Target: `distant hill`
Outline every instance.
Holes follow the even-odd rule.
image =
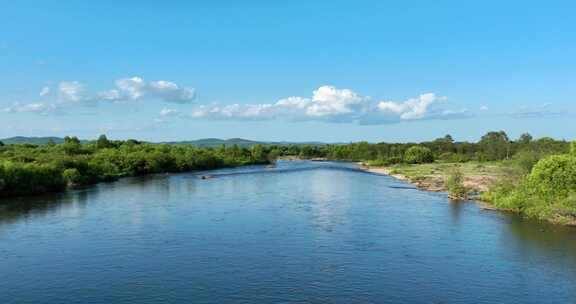
[[[322,145],[325,143],[317,142],[270,142],[256,141],[239,138],[224,139],[212,138],[207,138],[205,139],[164,142],[162,143],[175,144],[184,144],[193,145],[199,147],[218,147],[222,145],[230,146],[237,145],[241,147],[250,147],[258,144],[267,145]],[[50,139],[56,143],[63,143],[64,139],[60,137],[31,137],[17,136],[3,139],[0,139],[4,144],[17,144],[26,143],[42,145],[48,143]],[[86,140],[80,140],[83,142],[89,142]]]
[[[186,144],[193,145],[199,147],[217,147],[223,144],[227,146],[237,145],[243,147],[248,147],[253,146],[257,144],[267,144],[264,142],[255,141],[238,138],[226,139],[227,140],[222,139],[212,138],[205,138],[207,139],[189,140],[185,141],[181,141],[165,142],[171,144]]]
[[[230,146],[237,145],[241,147],[250,147],[258,144],[267,145],[304,145],[308,144],[313,145],[324,145],[324,143],[318,142],[272,142],[256,141],[239,138],[224,139],[210,138],[194,140],[187,141],[183,141],[165,142],[171,144],[186,144],[193,145],[199,147],[218,147],[222,145]]]

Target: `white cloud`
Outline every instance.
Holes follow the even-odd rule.
[[[177,110],[168,108],[163,108],[160,112],[160,116],[165,117],[177,116],[181,114],[181,112]]]
[[[30,112],[45,114],[53,112],[56,108],[76,105],[87,106],[95,106],[102,102],[112,102],[135,101],[146,99],[159,99],[167,102],[171,102],[183,104],[192,102],[195,98],[195,90],[191,88],[181,86],[173,82],[162,80],[147,82],[139,77],[133,77],[115,80],[115,88],[94,93],[89,92],[84,84],[78,81],[65,81],[61,82],[57,85],[55,94],[51,94],[53,90],[48,86],[42,87],[39,93],[40,98],[55,95],[55,99],[50,103],[41,103],[17,104],[4,110],[11,113]]]
[[[306,113],[308,116],[323,117],[347,115],[354,114],[363,110],[363,108],[369,100],[369,97],[362,97],[348,89],[344,89],[340,90],[332,86],[322,86],[313,92],[313,96],[312,101],[306,109]]]
[[[44,97],[44,96],[48,96],[50,94],[51,90],[49,86],[45,86],[40,90],[39,95],[39,96]]]
[[[161,81],[153,81],[148,84],[150,94],[151,94],[169,102],[182,103],[188,103],[194,100],[196,95],[195,90],[191,88],[181,87],[176,84],[172,82],[160,80]]]
[[[489,110],[489,107],[484,105],[480,106],[479,110],[481,111],[485,111]]]
[[[84,85],[77,81],[66,81],[60,83],[58,87],[59,95],[60,100],[64,102],[80,102],[87,98],[85,89]]]
[[[438,97],[433,93],[427,93],[400,103],[391,101],[383,101],[378,104],[378,110],[383,113],[392,113],[398,115],[401,119],[406,120],[421,119],[429,114],[429,108],[433,103],[438,101],[445,100],[445,97]]]
[[[12,106],[4,109],[5,112],[12,113],[35,113],[39,114],[46,115],[50,113],[56,112],[57,108],[54,104],[38,103],[33,103],[23,104],[17,103]]]
[[[407,100],[403,102],[385,101],[373,103],[370,97],[364,97],[349,89],[338,89],[332,86],[323,86],[312,92],[312,98],[300,97],[290,97],[280,100],[275,103],[259,104],[203,105],[194,107],[189,117],[200,119],[266,120],[275,119],[282,119],[294,121],[307,120],[347,123],[374,124],[380,124],[423,119],[452,119],[468,117],[473,114],[464,109],[460,110],[445,109],[435,105],[446,100],[446,97],[440,97],[432,93],[423,94],[418,97]]]
[[[195,90],[192,88],[183,87],[173,82],[163,80],[146,82],[140,77],[128,78],[120,79],[115,82],[116,88],[106,91],[98,92],[97,97],[105,101],[116,101],[139,100],[146,98],[156,98],[168,102],[181,103],[183,104],[192,102],[195,98]]]
[[[354,120],[358,113],[362,112],[364,107],[368,105],[369,98],[360,96],[351,90],[345,89],[341,90],[331,86],[323,86],[314,91],[311,98],[299,97],[294,96],[278,100],[276,103],[260,104],[234,104],[222,106],[220,105],[198,106],[193,109],[191,116],[195,118],[220,119],[237,119],[262,120],[280,118],[291,120],[326,120],[330,121],[343,120]]]
[[[86,105],[96,105],[102,101],[111,102],[134,101],[145,99],[159,99],[166,102],[185,103],[191,103],[195,98],[195,89],[180,86],[173,82],[163,80],[147,82],[139,77],[133,77],[115,80],[115,88],[98,92],[94,94],[89,93],[86,89],[85,85],[77,81],[67,81],[61,82],[58,86],[58,95],[60,103],[72,103]],[[42,88],[41,93],[46,91],[46,96],[49,92],[49,87]]]

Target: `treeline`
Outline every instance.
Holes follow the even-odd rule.
[[[187,145],[152,144],[134,140],[118,141],[110,141],[103,135],[97,141],[83,144],[75,137],[66,137],[63,144],[49,143],[45,145],[22,144],[8,145],[0,144],[0,196],[11,196],[60,191],[71,185],[82,185],[115,180],[121,177],[170,172],[179,172],[210,169],[251,164],[267,164],[275,158],[271,153],[271,147],[257,145],[250,148],[241,148],[237,146],[216,148],[198,148]]]
[[[567,153],[569,149],[569,142],[562,140],[557,140],[547,137],[535,139],[529,134],[524,134],[514,141],[503,131],[497,132],[488,132],[477,142],[457,142],[449,135],[431,141],[418,143],[379,143],[371,144],[367,142],[362,142],[340,145],[308,146],[297,146],[277,147],[280,155],[291,155],[303,158],[326,158],[332,160],[363,161],[371,161],[376,164],[387,165],[404,162],[408,163],[429,162],[436,160],[448,162],[489,161],[495,161],[511,159],[523,154],[531,154],[531,157],[540,158],[545,155]],[[414,147],[419,147],[417,151]]]

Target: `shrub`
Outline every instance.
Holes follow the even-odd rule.
[[[409,148],[405,151],[404,157],[404,161],[411,164],[415,164],[430,163],[434,161],[433,153],[432,152],[429,148],[421,146],[413,146]]]
[[[537,152],[524,150],[519,152],[513,157],[512,162],[515,166],[519,168],[524,175],[530,173],[535,164],[541,159],[541,154]]]
[[[467,162],[471,159],[466,155],[462,154],[458,154],[450,152],[446,152],[439,155],[438,159],[444,162],[453,163],[460,163]]]
[[[467,198],[468,189],[464,185],[464,176],[461,170],[454,168],[450,172],[445,182],[447,188],[452,198],[463,199]]]
[[[81,184],[83,179],[82,180],[82,176],[79,171],[75,168],[70,168],[63,171],[62,176],[68,185],[74,185]]]
[[[557,197],[567,197],[571,191],[576,191],[576,157],[569,155],[554,155],[540,160],[534,167],[527,180],[529,187],[534,190],[537,194],[548,197],[552,196]]]
[[[16,195],[32,193],[38,193],[56,191],[63,189],[65,185],[59,170],[49,165],[31,164],[16,163],[10,162],[0,162],[0,196],[5,195]]]
[[[387,158],[382,158],[374,160],[368,161],[367,164],[371,166],[388,166],[401,163],[402,162],[402,158],[398,157],[389,157]]]

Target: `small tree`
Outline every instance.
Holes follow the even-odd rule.
[[[73,185],[80,184],[82,180],[82,176],[79,171],[75,168],[69,168],[65,170],[64,170],[62,174],[62,176],[68,185]]]
[[[251,149],[251,152],[252,160],[259,163],[262,162],[266,162],[267,160],[263,145],[259,144],[256,144],[258,145],[254,145]]]
[[[468,189],[464,185],[464,176],[461,170],[454,168],[449,173],[445,182],[447,190],[448,188],[450,198],[459,200],[460,199],[467,199]]]
[[[103,135],[100,135],[96,142],[96,148],[99,149],[109,148],[111,143],[110,142],[107,138],[106,135],[102,134]]]
[[[570,151],[571,155],[576,157],[576,141],[572,141],[574,142],[571,142],[571,146]]]
[[[66,154],[71,155],[80,153],[81,149],[81,147],[80,140],[76,137],[71,137],[65,136],[64,141],[63,148]]]
[[[1,140],[0,142],[0,147],[3,146],[4,146],[4,144]]]
[[[434,161],[434,157],[432,152],[429,148],[421,146],[413,146],[409,148],[405,152],[404,156],[404,160],[408,163],[415,164],[430,163]]]

